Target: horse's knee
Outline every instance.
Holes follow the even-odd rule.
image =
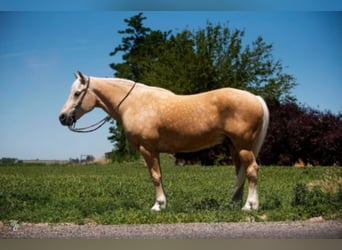
[[[253,152],[248,150],[241,150],[239,153],[240,159],[245,169],[246,173],[246,177],[247,177],[249,181],[255,182],[257,178],[258,172],[258,166],[255,159]]]
[[[252,181],[256,181],[257,180],[258,172],[258,165],[255,163],[254,163],[248,167],[246,171],[246,175],[248,179]]]

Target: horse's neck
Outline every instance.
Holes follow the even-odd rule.
[[[115,118],[119,120],[120,113],[118,113],[117,107],[121,101],[127,94],[132,87],[134,82],[128,80],[111,78],[93,78],[92,81],[92,89],[100,101],[99,106],[104,109],[104,110]]]

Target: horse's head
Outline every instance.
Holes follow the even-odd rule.
[[[60,114],[59,119],[62,125],[67,126],[71,126],[81,117],[86,113],[91,111],[95,107],[97,99],[95,95],[89,88],[90,78],[78,71],[75,75],[76,79],[71,88],[71,91],[69,97],[63,107]]]

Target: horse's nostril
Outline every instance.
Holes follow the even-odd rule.
[[[63,123],[64,123],[66,119],[66,115],[65,114],[61,114],[59,117],[60,122]]]

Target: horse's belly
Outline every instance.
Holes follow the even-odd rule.
[[[178,152],[192,152],[207,148],[211,146],[216,145],[222,143],[223,139],[224,139],[224,135],[218,131],[214,131],[199,133],[198,134],[192,133],[186,133],[182,132],[180,133],[170,131],[161,133],[158,141],[158,148],[160,152],[167,152],[171,153]]]

